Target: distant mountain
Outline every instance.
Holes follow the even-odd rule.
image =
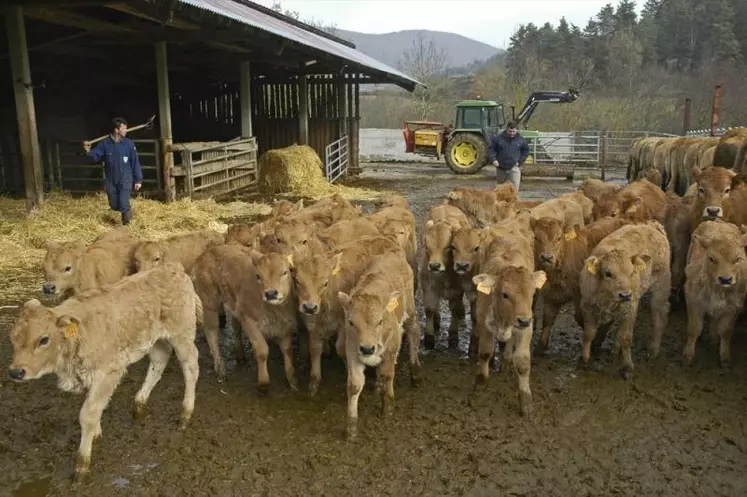
[[[433,40],[437,47],[447,49],[447,64],[449,68],[458,68],[472,65],[477,61],[481,62],[502,52],[503,50],[454,33],[425,30],[410,30],[379,34],[369,34],[337,29],[334,33],[341,38],[348,40],[355,44],[358,50],[395,68],[403,53],[410,48],[419,33],[423,34],[426,42]]]

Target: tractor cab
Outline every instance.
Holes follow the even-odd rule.
[[[455,130],[482,130],[483,134],[486,138],[491,137],[500,132],[506,123],[503,105],[494,101],[476,100],[465,100],[457,103],[455,126]]]

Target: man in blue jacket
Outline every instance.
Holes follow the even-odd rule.
[[[88,156],[96,163],[104,161],[105,169],[106,192],[111,209],[120,212],[123,225],[129,224],[132,217],[130,206],[131,191],[139,191],[142,185],[143,177],[140,163],[135,145],[130,139],[126,138],[127,128],[127,123],[124,118],[118,117],[112,120],[113,130],[110,136],[100,142],[92,149],[90,142],[84,142],[83,146]]]
[[[512,183],[518,191],[520,186],[521,174],[520,168],[528,156],[530,151],[527,143],[517,131],[517,124],[513,121],[509,121],[505,131],[493,137],[488,148],[488,159],[496,168],[496,178],[498,185],[508,181]]]

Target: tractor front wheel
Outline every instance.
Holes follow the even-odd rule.
[[[447,143],[446,148],[444,153],[447,165],[455,174],[474,174],[485,166],[487,161],[487,144],[481,135],[469,133],[456,133]]]

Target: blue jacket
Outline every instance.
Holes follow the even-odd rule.
[[[497,159],[500,169],[509,170],[518,163],[520,167],[527,158],[530,152],[528,144],[521,135],[517,132],[515,136],[510,139],[505,131],[492,138],[488,150],[488,163],[491,164]]]
[[[134,183],[142,183],[143,177],[142,171],[135,144],[129,138],[123,138],[118,144],[110,136],[100,142],[88,152],[88,156],[96,163],[103,160],[105,164],[106,179],[108,183],[131,187]]]

